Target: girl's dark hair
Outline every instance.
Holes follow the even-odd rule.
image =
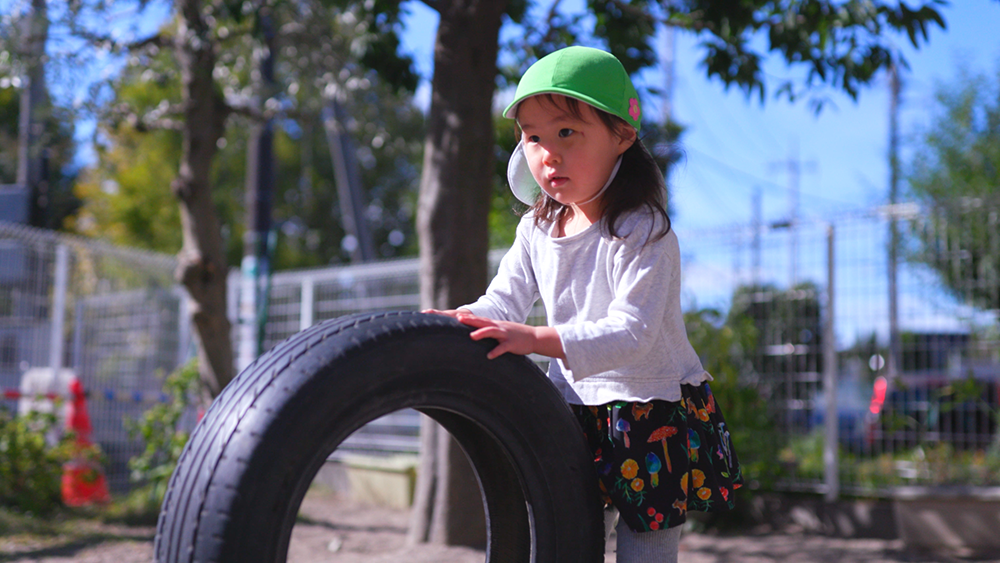
[[[603,207],[601,227],[610,237],[618,238],[619,221],[627,212],[644,207],[653,215],[660,215],[663,219],[662,228],[649,233],[646,243],[655,242],[670,232],[671,224],[666,208],[666,190],[664,178],[652,156],[638,137],[632,145],[622,155],[622,163],[610,186],[602,195],[600,201]],[[542,222],[554,223],[562,218],[569,208],[542,193],[530,209],[534,214],[535,226],[540,226]],[[539,98],[585,122],[588,118],[582,113],[581,102],[574,98],[561,95],[558,103],[554,94],[540,94]],[[613,134],[624,136],[625,128],[632,127],[622,119],[607,112],[593,108],[603,123]]]

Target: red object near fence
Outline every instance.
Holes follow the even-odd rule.
[[[75,434],[75,458],[63,465],[62,494],[64,504],[68,506],[82,506],[97,503],[105,503],[111,501],[103,470],[91,454],[94,450],[91,438],[92,426],[87,409],[85,396],[82,385],[78,379],[74,378],[69,387],[72,399],[68,407],[66,419],[66,428]]]

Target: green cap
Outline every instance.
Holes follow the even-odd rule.
[[[527,70],[518,85],[514,99],[504,111],[504,117],[513,118],[517,105],[531,96],[548,93],[569,96],[621,118],[639,131],[641,122],[641,109],[638,96],[629,76],[620,62],[614,55],[599,49],[579,46],[571,46],[552,53],[540,59]]]

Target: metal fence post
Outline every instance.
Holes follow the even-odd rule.
[[[305,277],[302,281],[301,289],[300,308],[300,323],[299,330],[305,330],[314,324],[314,279],[311,277]]]
[[[50,314],[51,323],[49,364],[53,371],[54,377],[63,368],[63,356],[64,340],[63,336],[65,319],[66,296],[68,281],[68,248],[63,244],[57,244],[55,255],[55,264],[52,310]]]
[[[177,365],[181,366],[186,363],[191,354],[191,336],[190,305],[187,291],[183,287],[179,287],[175,290],[178,300],[178,338]]]
[[[822,341],[823,355],[822,377],[825,394],[825,428],[824,461],[825,498],[828,503],[836,501],[839,494],[838,416],[837,399],[837,363],[834,325],[835,279],[834,240],[835,229],[832,224],[827,226],[827,286],[826,313],[823,325],[823,337]]]

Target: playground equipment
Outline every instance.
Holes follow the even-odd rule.
[[[507,354],[491,361],[485,357],[495,341],[471,341],[469,328],[445,316],[401,312],[350,316],[320,323],[290,338],[256,360],[233,381],[214,402],[193,433],[170,480],[158,525],[154,549],[157,562],[284,562],[300,502],[317,471],[337,445],[365,423],[400,409],[414,408],[436,420],[453,435],[469,457],[480,484],[487,521],[487,562],[603,562],[603,519],[590,451],[570,409],[546,376],[528,358]]]

